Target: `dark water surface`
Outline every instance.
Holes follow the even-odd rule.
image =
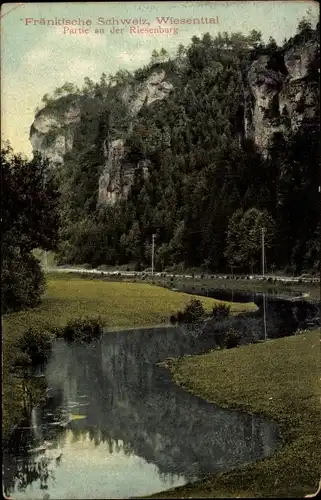
[[[220,409],[199,399],[173,384],[166,370],[156,366],[157,362],[171,356],[203,352],[211,347],[208,340],[201,340],[198,333],[179,327],[170,327],[108,333],[93,345],[76,344],[68,345],[62,341],[55,342],[52,355],[44,371],[48,385],[48,399],[42,407],[33,409],[30,420],[17,430],[12,448],[4,453],[4,482],[7,492],[15,499],[43,499],[46,492],[50,499],[128,498],[132,496],[147,495],[192,481],[212,472],[227,470],[253,461],[272,453],[280,442],[276,424],[245,413]]]

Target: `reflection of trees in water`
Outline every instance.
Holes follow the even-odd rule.
[[[75,443],[81,440],[84,440],[85,438],[88,434],[88,431],[89,430],[76,427],[75,426],[72,430],[72,443]]]
[[[114,334],[110,332],[100,344],[92,346],[77,345],[69,346],[60,343],[47,368],[47,381],[52,388],[51,397],[43,411],[43,421],[48,410],[57,416],[67,402],[80,400],[81,395],[86,395],[90,405],[79,409],[79,413],[87,415],[85,419],[75,421],[70,424],[73,442],[88,439],[96,446],[106,442],[106,453],[123,453],[127,455],[135,455],[157,466],[161,479],[166,483],[175,481],[178,475],[183,476],[189,481],[215,470],[221,470],[259,458],[264,454],[264,450],[271,451],[274,444],[274,428],[269,427],[250,416],[215,409],[170,383],[167,374],[156,366],[157,361],[170,357],[195,352],[194,345],[198,345],[196,352],[204,350],[197,333],[177,328],[166,328],[154,333],[150,330]],[[63,429],[47,426],[44,434],[49,441],[53,441],[52,433],[58,438]]]
[[[271,448],[266,443],[274,442],[274,430],[250,416],[216,410],[188,394],[174,387],[170,387],[169,383],[160,376],[160,370],[154,365],[158,360],[190,349],[191,339],[179,329],[164,329],[155,335],[147,331],[111,334],[103,340],[102,350],[92,350],[86,356],[86,350],[74,351],[69,363],[73,370],[70,376],[72,381],[77,379],[77,385],[90,387],[91,404],[88,408],[87,419],[78,423],[90,430],[90,439],[98,444],[106,440],[111,453],[117,451],[117,441],[121,440],[130,452],[142,457],[148,462],[156,464],[164,475],[178,473],[186,475],[190,478],[213,471],[215,467],[219,470],[262,457],[265,449]],[[68,391],[69,380],[65,380],[65,387]],[[85,356],[87,371],[83,370]]]
[[[32,483],[38,481],[40,482],[40,489],[44,490],[48,489],[48,485],[49,479],[55,480],[54,469],[52,468],[55,458],[43,457],[37,460],[33,459],[17,459],[6,463],[6,471],[3,478],[6,492],[10,494],[16,489],[23,491]]]
[[[127,456],[133,455],[134,451],[129,442],[125,443],[120,440],[115,440],[111,438],[108,428],[88,427],[87,425],[86,428],[82,428],[72,427],[72,442],[75,443],[79,441],[83,441],[89,438],[91,442],[93,442],[96,447],[102,444],[107,444],[107,449],[110,454],[123,452]]]
[[[50,426],[53,416],[48,417],[47,413],[53,413],[58,421],[61,416],[59,413],[60,404],[64,393],[56,390],[50,395],[42,408],[34,408],[25,418],[21,423],[21,425],[11,436],[4,451],[4,483],[8,493],[13,492],[15,488],[23,490],[32,483],[38,481],[40,482],[40,489],[45,490],[48,488],[48,482],[50,478],[54,481],[54,467],[58,464],[55,457],[49,457],[45,455],[46,451],[46,443],[50,442],[50,449],[54,449],[58,447],[66,430],[58,426]],[[39,449],[41,451],[31,451]]]

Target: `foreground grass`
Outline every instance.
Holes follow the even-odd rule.
[[[70,321],[83,316],[100,316],[106,325],[112,329],[153,325],[169,322],[170,315],[185,307],[192,297],[188,294],[173,292],[163,288],[143,283],[107,282],[97,279],[87,279],[71,276],[54,275],[47,275],[47,289],[42,301],[38,307],[17,313],[8,314],[3,317],[3,333],[4,337],[3,350],[3,427],[5,435],[21,417],[22,390],[15,379],[8,371],[19,354],[19,349],[16,343],[18,336],[31,327],[43,328],[64,327]],[[208,298],[201,298],[205,310],[210,311],[218,301]],[[244,309],[244,304],[232,304],[231,312],[239,312]]]
[[[279,450],[270,457],[235,471],[213,475],[204,480],[155,495],[154,498],[211,497],[299,497],[317,490],[321,471],[321,431],[320,418],[321,400],[320,331],[313,331],[296,336],[273,340],[260,344],[254,344],[230,350],[214,351],[204,355],[176,359],[167,363],[175,381],[190,391],[209,401],[228,408],[236,408],[263,415],[278,422],[283,436],[283,444]]]

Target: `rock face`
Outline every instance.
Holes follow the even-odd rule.
[[[308,79],[309,64],[318,48],[316,41],[294,47],[285,52],[276,64],[272,65],[269,56],[263,55],[253,62],[247,75],[248,91],[245,97],[246,106],[245,121],[245,136],[253,138],[260,150],[265,154],[273,135],[279,132],[284,133],[288,130],[296,131],[304,118],[308,117],[312,118],[317,113],[318,85],[313,85]]]
[[[269,55],[260,55],[243,74],[243,100],[240,104],[237,127],[241,143],[244,138],[252,138],[263,155],[267,155],[268,147],[275,133],[282,133],[286,135],[288,131],[296,131],[304,118],[316,116],[318,104],[318,85],[309,78],[309,64],[318,49],[317,41],[298,44],[278,55],[272,61]],[[64,103],[63,111],[59,110],[59,100],[55,107],[46,107],[38,113],[30,130],[30,140],[34,150],[38,150],[48,157],[53,165],[63,164],[65,154],[72,151],[76,129],[82,122],[82,104],[81,97],[70,97],[69,104]],[[112,133],[108,132],[104,142],[104,161],[101,167],[101,175],[99,181],[98,204],[113,204],[117,199],[126,198],[133,182],[135,169],[142,168],[144,175],[148,175],[150,162],[142,159],[137,163],[130,162],[127,158],[125,131],[120,132],[114,129]],[[127,111],[129,133],[137,114],[143,107],[151,107],[156,101],[166,100],[174,88],[164,69],[158,67],[143,81],[129,84],[119,92],[119,96]]]
[[[106,159],[103,171],[99,181],[98,203],[101,204],[109,203],[113,204],[118,199],[127,197],[130,188],[133,182],[135,168],[142,168],[145,178],[148,174],[148,169],[150,162],[147,160],[141,160],[135,165],[125,160],[126,151],[124,138],[120,136],[116,139],[111,140],[107,137],[105,144],[105,157]],[[166,74],[164,70],[160,70],[151,74],[149,78],[135,89],[128,88],[122,93],[122,98],[126,103],[129,109],[130,116],[134,118],[143,106],[149,106],[156,101],[166,99],[174,87],[171,83],[166,81]]]
[[[65,112],[61,113],[57,109],[45,108],[38,113],[32,125],[30,132],[30,139],[33,149],[39,151],[45,155],[53,165],[58,165],[64,163],[64,155],[72,150],[75,126],[79,125],[81,118],[81,108],[76,100],[70,104]]]

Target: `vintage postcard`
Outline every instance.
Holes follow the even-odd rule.
[[[317,1],[124,2],[4,3],[1,9],[1,148],[2,170],[1,306],[3,338],[3,495],[8,500],[36,500],[222,497],[226,498],[315,496],[320,486],[320,261],[321,209],[320,130],[320,10]]]

